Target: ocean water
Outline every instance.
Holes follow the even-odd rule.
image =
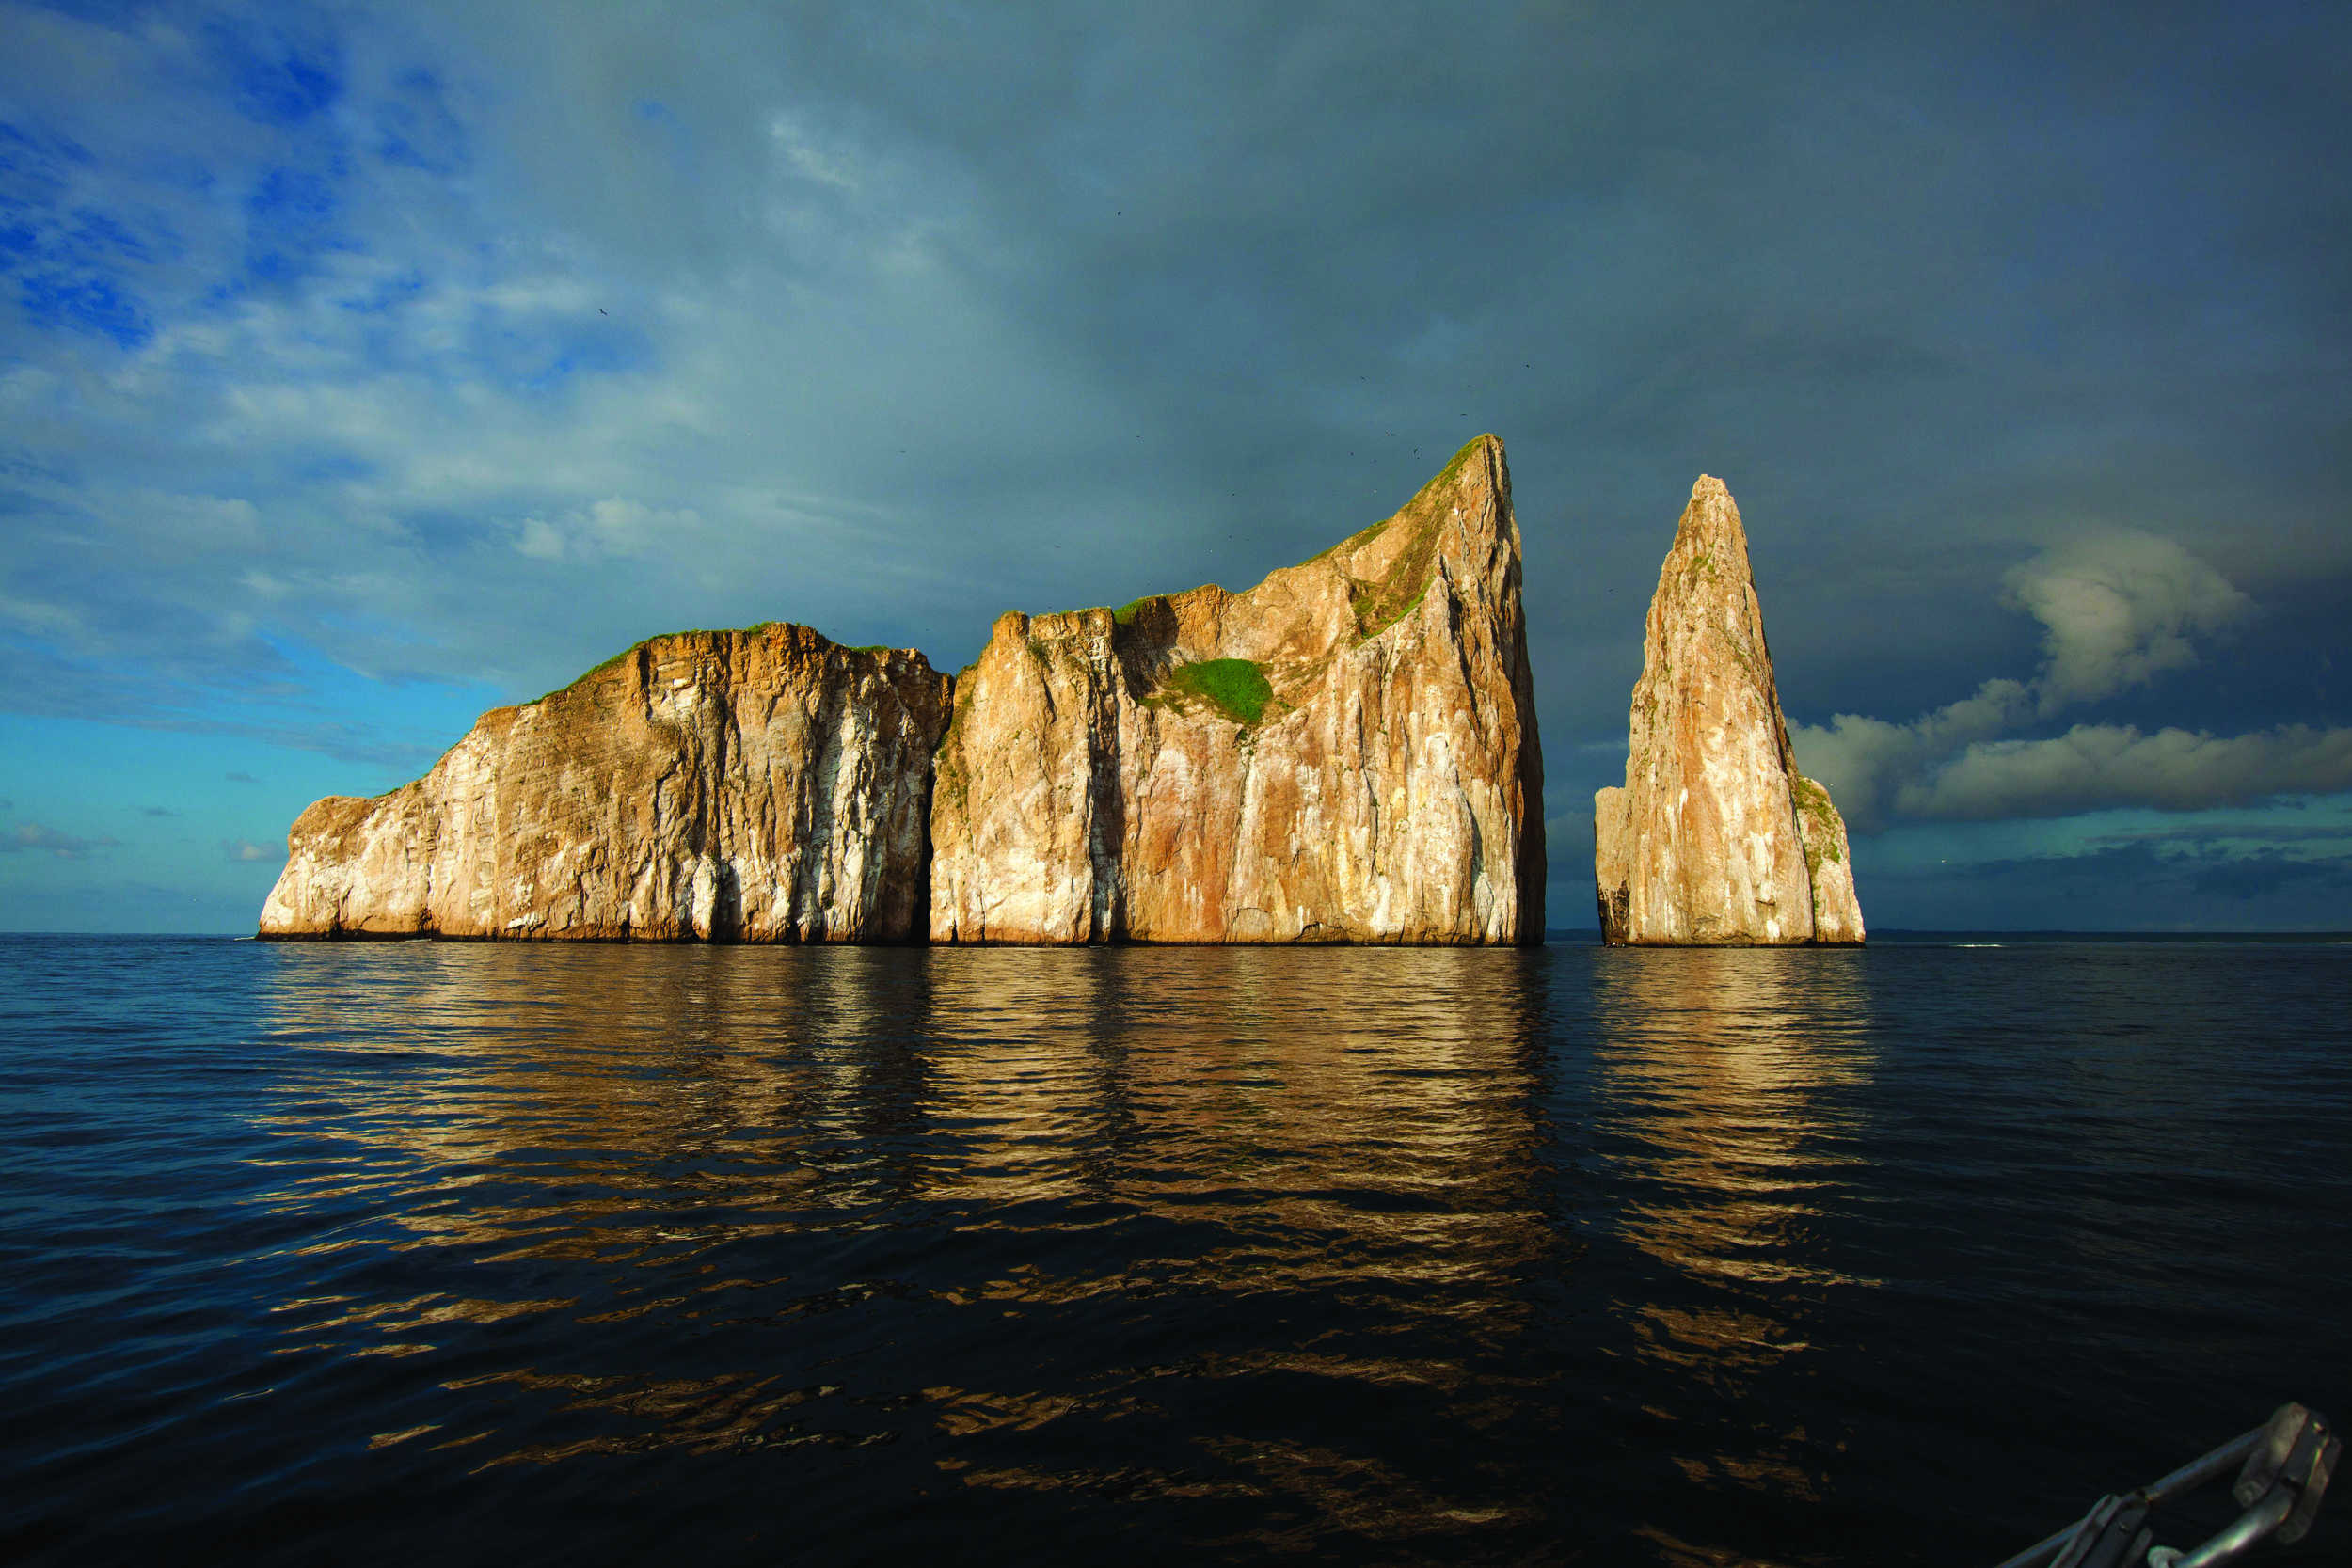
[[[0,950],[0,1560],[64,1563],[1275,1563],[1987,1564],[2257,1422],[2287,1398],[2352,1413],[2352,947],[2288,944],[1913,943],[1850,951],[939,950],[259,943],[206,940],[18,937]],[[2321,1516],[2320,1559],[2352,1543],[2351,1496]]]

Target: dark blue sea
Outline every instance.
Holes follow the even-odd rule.
[[[2249,1427],[2288,1398],[2352,1414],[2352,946],[2019,942],[1990,937],[1833,951],[1108,949],[960,950],[355,944],[103,938],[0,940],[0,1560],[66,1564],[1009,1563],[1985,1564]],[[2340,1561],[2352,1538],[2352,1494],[2331,1499],[2309,1551]]]

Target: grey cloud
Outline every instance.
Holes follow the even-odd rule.
[[[691,509],[664,510],[613,495],[568,512],[552,521],[535,515],[522,520],[515,546],[519,554],[552,561],[568,557],[590,561],[617,557],[643,557],[661,551],[693,550],[707,555],[716,543],[699,514]]]
[[[1791,736],[1805,770],[1827,785],[1856,831],[1874,833],[1894,816],[1952,819],[2051,816],[2127,804],[2178,810],[2244,802],[2292,791],[2352,787],[2352,732],[2296,727],[2230,738],[2168,727],[2149,736],[2129,726],[2076,725],[2063,736],[2034,740],[1996,740],[2002,732],[2072,705],[2106,698],[2199,662],[2194,635],[2220,632],[2251,612],[2249,598],[2177,542],[2134,530],[2110,530],[2072,539],[2009,571],[2004,600],[2042,623],[2044,661],[2032,681],[1989,680],[1975,695],[1901,724],[1842,712],[1827,726],[1794,726]]]
[[[85,838],[49,828],[38,823],[28,822],[18,825],[11,837],[0,838],[0,852],[41,851],[61,859],[85,859],[93,849],[120,847],[120,841],[105,836]]]
[[[1875,832],[1883,828],[1902,791],[1923,772],[1959,750],[1994,735],[2034,710],[2031,688],[2011,680],[1986,681],[1976,694],[1902,725],[1851,714],[1836,714],[1829,727],[1792,725],[1791,736],[1803,771],[1825,784],[1850,825],[1858,832]]]
[[[259,782],[255,777],[249,773],[242,771],[230,771],[224,774],[226,781],[246,784],[255,784]]]
[[[141,808],[142,815],[150,817],[166,818],[178,816],[183,814],[171,809],[159,807]]]
[[[1927,778],[1904,784],[1896,800],[1897,810],[1919,817],[1970,820],[2058,816],[2123,805],[2184,811],[2249,803],[2283,793],[2352,791],[2352,729],[2316,729],[2300,725],[2231,737],[2168,728],[2145,735],[2131,726],[2077,725],[2060,736],[2040,740],[1979,742]]]

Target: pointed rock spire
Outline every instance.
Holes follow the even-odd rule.
[[[1626,784],[1596,796],[1596,879],[1604,940],[1615,945],[1776,945],[1813,942],[1859,943],[1866,934],[1853,891],[1845,829],[1825,788],[1798,773],[1782,715],[1739,511],[1723,482],[1702,474],[1682,515],[1648,613],[1644,672],[1633,691]]]

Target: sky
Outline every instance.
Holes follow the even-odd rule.
[[[1798,757],[1847,813],[1863,910],[1878,929],[2352,929],[2352,730],[2336,662],[2352,653],[2352,9],[2339,5],[1337,4],[693,6],[0,4],[0,929],[249,931],[304,805],[414,778],[487,706],[536,697],[651,632],[784,619],[963,666],[999,611],[1109,604],[1212,580],[1238,590],[1394,510],[1472,434],[1505,440],[1523,546],[1552,859],[1548,924],[1592,927],[1590,795],[1621,778],[1646,604],[1693,479],[1719,475],[1739,499]]]

